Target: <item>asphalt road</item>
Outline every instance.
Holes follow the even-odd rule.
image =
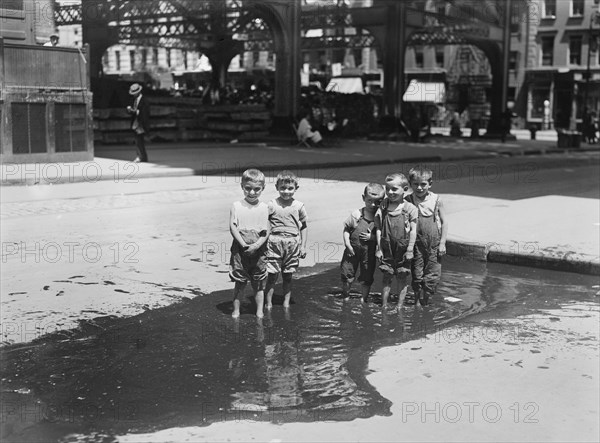
[[[523,156],[454,162],[428,163],[434,174],[434,186],[432,190],[439,193],[458,194],[514,200],[550,195],[556,195],[589,198],[600,198],[600,152],[583,152],[572,154],[559,154],[540,156]],[[413,164],[398,164],[396,169],[388,165],[382,165],[332,169],[326,169],[318,172],[322,178],[333,180],[371,181],[382,182],[387,173],[399,170],[406,174]]]

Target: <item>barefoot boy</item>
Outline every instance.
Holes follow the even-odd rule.
[[[269,202],[269,218],[271,229],[271,235],[268,242],[267,261],[268,276],[266,287],[266,309],[272,309],[272,297],[279,273],[282,273],[284,298],[283,308],[288,308],[290,304],[292,285],[292,277],[299,264],[299,259],[306,257],[307,225],[307,214],[303,203],[293,198],[299,186],[297,176],[289,171],[283,171],[277,176],[276,187],[279,193],[279,197]]]
[[[418,165],[409,171],[409,180],[413,193],[405,199],[410,202],[418,208],[417,234],[412,265],[412,286],[415,296],[415,303],[418,298],[421,305],[427,305],[430,298],[435,292],[441,276],[441,264],[439,258],[446,253],[446,241],[448,225],[443,204],[438,195],[430,191],[432,183],[432,170]]]
[[[235,283],[233,294],[233,318],[238,318],[240,314],[240,302],[239,297],[242,292],[249,280],[255,293],[256,308],[256,317],[263,317],[264,297],[264,286],[267,275],[266,258],[266,243],[270,233],[270,227],[268,219],[268,206],[263,202],[259,202],[259,198],[265,186],[265,175],[257,169],[248,169],[243,173],[241,186],[244,194],[244,199],[233,203],[230,213],[230,231],[233,237],[233,242],[231,248],[230,271],[230,277]]]
[[[416,237],[416,226],[418,214],[416,206],[404,201],[404,194],[409,188],[409,183],[405,176],[399,172],[387,175],[385,182],[386,198],[382,203],[375,216],[376,235],[378,248],[376,254],[381,262],[379,268],[383,274],[382,307],[386,308],[391,288],[391,284],[394,276],[397,278],[399,294],[399,306],[403,304],[407,289],[407,280],[410,273],[410,269]]]
[[[358,270],[359,274],[358,279],[362,287],[362,302],[367,301],[372,283],[376,264],[375,252],[376,248],[376,239],[374,227],[375,214],[385,195],[384,187],[377,183],[369,183],[365,188],[362,198],[364,203],[364,207],[353,211],[344,223],[343,237],[345,248],[341,264],[341,273],[343,297],[348,299],[350,289]]]

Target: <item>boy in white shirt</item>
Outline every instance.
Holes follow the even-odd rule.
[[[249,280],[255,293],[256,309],[256,317],[263,318],[264,298],[264,288],[267,275],[266,253],[267,249],[266,243],[270,234],[269,213],[267,204],[258,200],[265,187],[265,175],[257,169],[248,169],[243,173],[241,186],[244,194],[244,199],[233,203],[230,213],[230,231],[233,237],[233,242],[231,248],[230,271],[230,279],[235,282],[233,294],[233,310],[232,317],[237,319],[240,315],[240,302],[239,297],[242,292]]]

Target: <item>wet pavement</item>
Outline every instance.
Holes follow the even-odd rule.
[[[370,304],[361,306],[358,291],[348,302],[339,298],[338,269],[330,263],[304,269],[295,283],[292,308],[285,312],[276,289],[275,308],[262,321],[254,318],[250,297],[245,302],[240,320],[231,319],[231,291],[218,291],[128,318],[106,317],[83,322],[77,330],[56,332],[28,343],[2,347],[2,441],[114,441],[115,435],[155,432],[167,428],[208,425],[221,422],[264,421],[275,423],[342,421],[375,416],[390,416],[392,404],[367,381],[369,357],[382,347],[409,342],[406,358],[410,360],[421,347],[421,337],[496,318],[506,318],[573,303],[598,304],[598,279],[594,277],[466,261],[449,257],[444,264],[444,277],[431,307],[396,307],[382,314],[377,283]],[[522,340],[516,328],[514,341]]]

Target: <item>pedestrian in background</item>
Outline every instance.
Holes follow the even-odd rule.
[[[501,140],[503,144],[506,140],[507,136],[510,135],[512,124],[513,113],[511,109],[507,107],[503,113],[502,111],[501,118]]]
[[[405,199],[418,208],[417,233],[411,270],[412,272],[412,286],[415,298],[414,303],[418,300],[421,305],[427,305],[435,292],[441,276],[441,264],[440,259],[446,252],[446,241],[448,225],[443,204],[438,195],[430,191],[433,173],[431,169],[419,165],[409,170],[409,182],[413,192]]]
[[[49,38],[51,39],[42,46],[49,47],[54,47],[58,45],[59,39],[59,35],[56,33],[52,33]]]
[[[149,128],[149,107],[145,99],[142,94],[142,85],[135,83],[130,86],[129,94],[134,97],[133,106],[127,106],[127,111],[131,116],[131,128],[135,135],[135,139],[137,150],[137,156],[134,160],[134,162],[147,162],[148,158],[145,146],[145,136],[148,132]]]
[[[298,124],[297,133],[298,138],[303,141],[310,141],[312,145],[317,146],[321,146],[322,136],[319,131],[313,131],[309,119],[311,112],[307,110],[303,113],[302,118]]]

